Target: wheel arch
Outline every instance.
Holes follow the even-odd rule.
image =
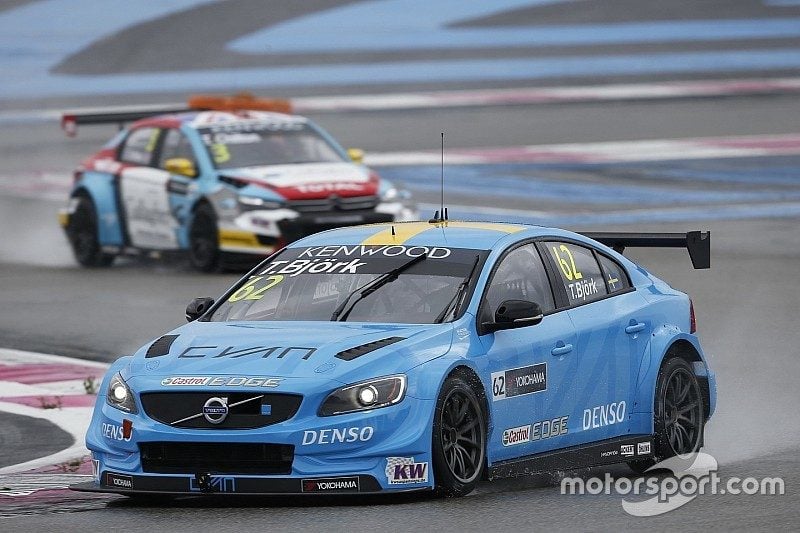
[[[715,407],[715,385],[714,376],[709,368],[704,354],[696,336],[684,333],[678,333],[667,336],[663,331],[654,333],[651,343],[651,362],[643,376],[640,376],[639,385],[635,399],[635,410],[640,413],[647,413],[646,421],[649,427],[644,429],[651,433],[654,431],[653,416],[655,393],[659,373],[664,364],[671,358],[676,357],[683,359],[691,366],[700,386],[703,399],[705,417],[710,419]]]
[[[98,221],[98,242],[104,246],[120,246],[124,244],[123,233],[117,198],[116,189],[113,183],[113,177],[107,174],[95,172],[85,172],[79,183],[70,194],[70,198],[86,197],[93,202]]]

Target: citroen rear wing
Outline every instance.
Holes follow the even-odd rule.
[[[128,106],[88,109],[72,112],[62,113],[61,126],[68,136],[74,136],[77,132],[78,125],[117,124],[120,129],[127,123],[142,119],[164,114],[172,114],[193,111],[207,111],[211,110],[224,111],[268,111],[289,114],[293,111],[290,100],[258,98],[248,93],[242,93],[231,96],[203,95],[194,95],[189,98],[187,104],[175,104],[140,106]]]
[[[691,231],[684,233],[636,233],[614,232],[597,232],[581,233],[585,236],[595,240],[612,248],[622,254],[627,247],[664,247],[687,248],[694,269],[710,269],[710,231]]]

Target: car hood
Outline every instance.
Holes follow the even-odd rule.
[[[378,179],[370,174],[366,168],[352,163],[342,162],[333,163],[316,163],[247,167],[223,171],[225,175],[245,180],[251,183],[269,188],[289,200],[295,200],[327,198],[334,194],[341,197],[376,195],[379,187]]]
[[[383,375],[404,371],[446,353],[452,344],[452,325],[394,325],[330,322],[192,322],[141,348],[135,355],[129,367],[128,375],[165,378],[177,376],[248,376],[294,378],[326,378],[345,383],[358,380],[360,374]]]

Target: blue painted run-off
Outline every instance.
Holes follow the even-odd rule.
[[[46,0],[23,4],[19,7],[0,11],[0,98],[35,97],[153,92],[261,90],[273,87],[493,81],[632,75],[737,72],[800,68],[800,48],[707,50],[694,52],[608,55],[604,56],[578,55],[550,58],[465,59],[341,64],[330,63],[311,65],[90,76],[54,75],[48,72],[65,57],[98,40],[112,36],[130,26],[202,4],[211,0],[104,0],[99,8],[95,0]],[[361,2],[297,18],[233,42],[238,50],[250,52],[280,52],[390,49],[400,51],[412,48],[459,48],[512,47],[553,44],[563,45],[693,41],[732,39],[742,40],[800,36],[800,19],[675,21],[553,27],[449,28],[447,24],[529,5],[552,3],[560,0],[495,0],[488,2],[453,0],[387,0],[376,2]]]

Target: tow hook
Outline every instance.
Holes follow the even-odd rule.
[[[211,483],[211,473],[195,473],[195,482],[200,491],[204,493],[210,493],[214,491],[213,487]]]

